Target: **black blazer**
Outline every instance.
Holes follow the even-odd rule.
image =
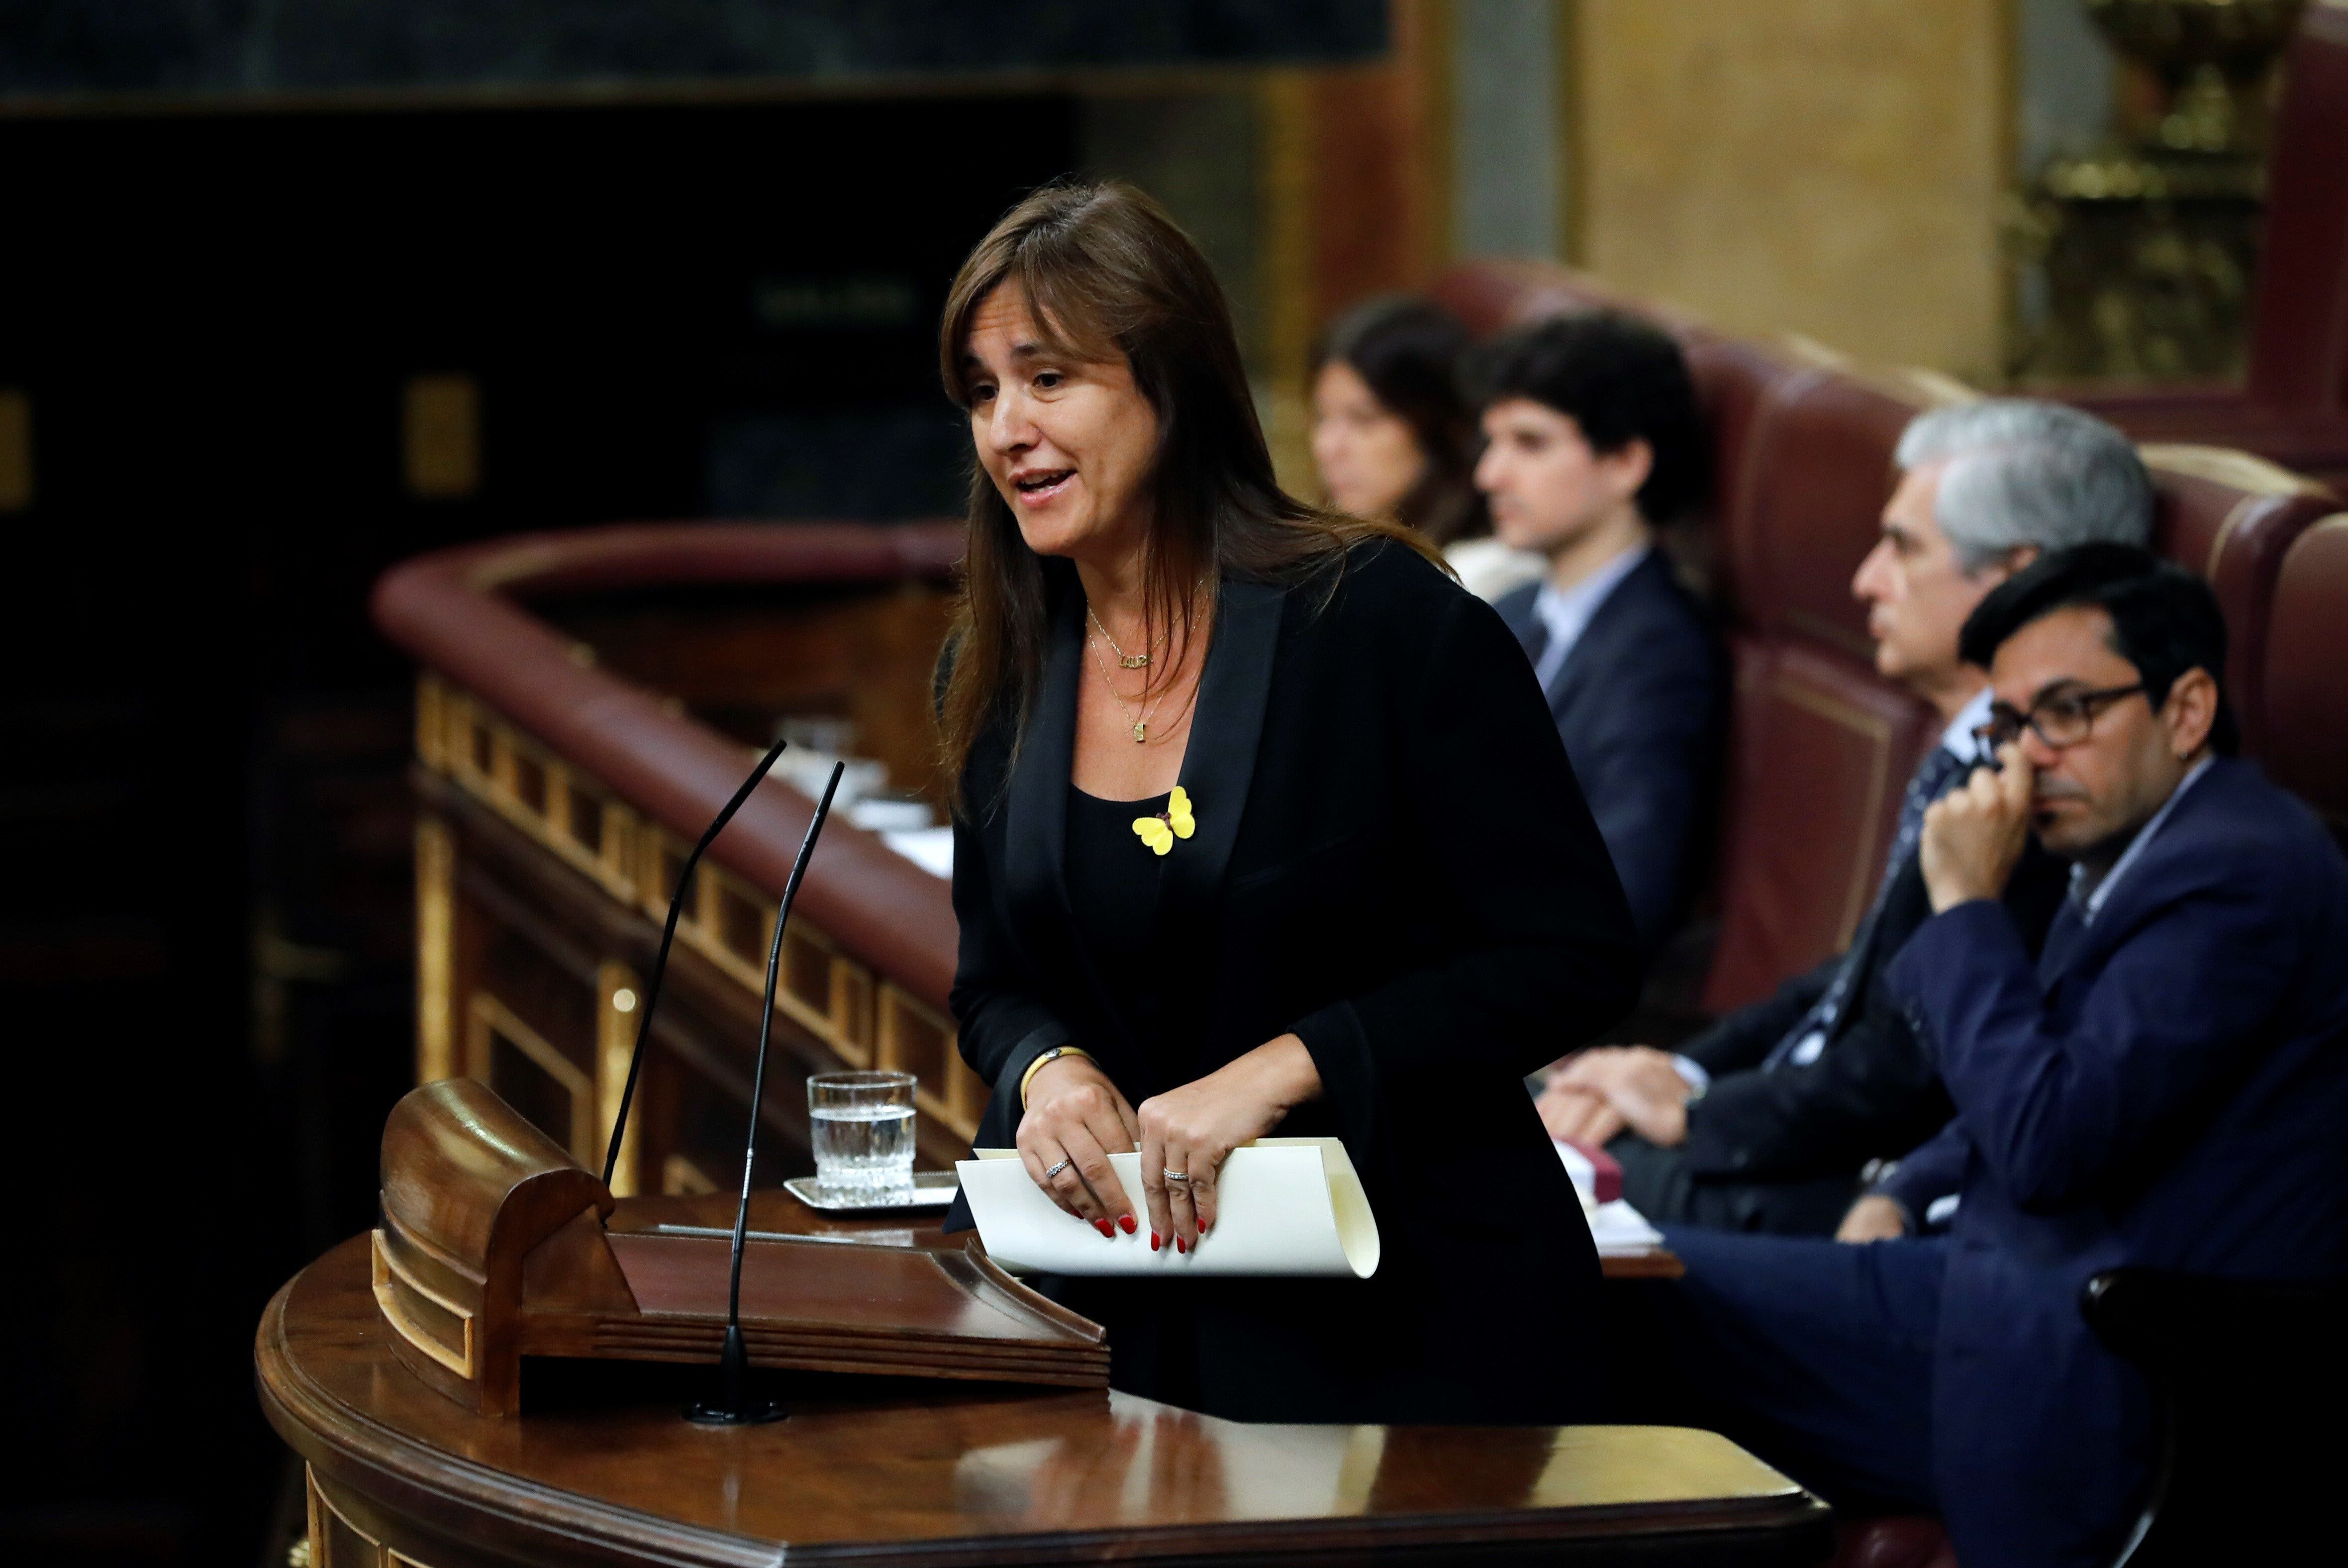
[[[963,1057],[994,1089],[977,1141],[1012,1143],[1021,1073],[1050,1044],[1081,1043],[1136,1105],[1292,1030],[1312,1052],[1325,1094],[1290,1116],[1280,1134],[1342,1136],[1361,1173],[1380,1227],[1384,1262],[1371,1281],[1056,1281],[1053,1292],[1108,1326],[1116,1386],[1241,1419],[1563,1422],[1597,1410],[1596,1357],[1555,1356],[1556,1343],[1597,1332],[1598,1262],[1573,1191],[1522,1089],[1522,1075],[1620,1018],[1636,995],[1640,974],[1622,895],[1519,649],[1493,612],[1412,551],[1377,541],[1300,585],[1226,582],[1180,776],[1199,824],[1168,863],[1149,975],[1103,976],[1074,924],[1062,871],[1084,614],[1072,571],[1053,562],[1052,634],[1040,695],[1014,766],[1001,728],[974,748],[963,781],[977,815],[957,819],[953,892],[962,940],[953,1005]]]
[[[1775,996],[1729,1015],[1680,1049],[1713,1076],[1705,1096],[1691,1105],[1682,1156],[1691,1171],[1706,1177],[1774,1181],[1857,1172],[1869,1159],[1899,1157],[1928,1140],[1945,1123],[1952,1107],[1907,1017],[1880,983],[1881,972],[1931,913],[1919,861],[1912,851],[1898,870],[1879,915],[1855,939],[1859,977],[1822,1053],[1812,1064],[1761,1070],[1769,1054],[1822,995],[1844,960],[1841,954],[1783,985]],[[2006,887],[2004,902],[2031,952],[2038,949],[2067,889],[2067,869],[2033,841]]]
[[[1543,696],[1625,890],[1642,944],[1651,952],[1676,927],[1704,860],[1726,715],[1727,684],[1724,659],[1700,607],[1678,583],[1663,552],[1653,549],[1603,599]],[[1538,583],[1503,595],[1494,605],[1530,654],[1546,643],[1546,630],[1534,610]]]

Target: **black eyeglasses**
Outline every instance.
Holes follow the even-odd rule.
[[[1992,752],[2018,739],[2024,727],[2033,731],[2048,748],[2061,750],[2086,740],[2096,717],[2107,707],[2123,697],[2147,691],[2144,682],[2102,689],[2060,692],[2039,698],[2026,713],[2001,701],[1992,703],[1990,721],[1974,731],[1976,738]]]

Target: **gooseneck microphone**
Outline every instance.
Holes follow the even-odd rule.
[[[721,1357],[721,1397],[718,1401],[697,1403],[685,1411],[686,1419],[704,1425],[757,1424],[779,1419],[787,1413],[778,1402],[749,1396],[747,1348],[740,1326],[741,1281],[764,1081],[767,1072],[783,936],[795,899],[844,770],[844,762],[836,762],[815,811],[783,892],[767,964],[762,1016],[751,1090],[740,1195],[731,1244],[728,1316]]]
[[[710,824],[680,868],[655,961],[647,984],[629,1069],[612,1130],[602,1178],[607,1191],[612,1185],[655,1008],[658,1000],[684,902],[693,883],[693,875],[703,855],[768,773],[789,742],[778,738]]]

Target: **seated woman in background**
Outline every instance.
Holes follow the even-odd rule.
[[[1492,538],[1490,518],[1472,477],[1479,439],[1475,411],[1462,395],[1456,373],[1471,340],[1466,327],[1441,308],[1414,296],[1377,297],[1352,309],[1330,327],[1317,354],[1312,450],[1332,507],[1357,517],[1401,522],[1440,550],[1468,590],[1488,602],[1542,575],[1547,563],[1540,554],[1513,550]]]
[[[1521,1075],[1620,1018],[1636,995],[1638,965],[1624,899],[1523,656],[1493,609],[1471,598],[1395,523],[1321,513],[1279,490],[1222,294],[1199,249],[1148,196],[1117,184],[1047,186],[1014,209],[973,251],[948,295],[942,369],[975,442],[964,589],[947,656],[941,738],[958,786],[953,893],[961,942],[952,1000],[963,1057],[992,1088],[975,1143],[1015,1147],[1031,1179],[1079,1225],[1172,1252],[1156,1275],[1044,1279],[1042,1288],[1107,1327],[1114,1387],[1223,1417],[1273,1421],[1571,1422],[1598,1415],[1603,1357],[1554,1352],[1600,1334],[1599,1263],[1577,1199],[1522,1087]],[[1214,1247],[1218,1171],[1232,1148],[1270,1133],[1342,1137],[1376,1213],[1384,1256],[1369,1280],[1189,1277],[1179,1257]],[[1140,1191],[1122,1186],[1108,1156],[1138,1148]]]

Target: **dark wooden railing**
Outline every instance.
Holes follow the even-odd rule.
[[[637,1026],[644,981],[685,853],[741,780],[777,721],[798,714],[849,720],[898,789],[933,794],[928,698],[959,525],[710,524],[612,528],[509,539],[418,558],[386,575],[375,596],[377,624],[417,661],[418,1078],[480,1077],[582,1161],[598,1166]],[[763,1116],[805,1160],[804,1074],[831,1067],[897,1067],[918,1074],[924,1161],[942,1163],[966,1146],[986,1091],[960,1062],[946,1004],[956,937],[947,883],[835,815],[809,872],[786,939],[777,1032],[793,1067],[770,1091]],[[770,779],[714,845],[690,889],[615,1191],[690,1191],[731,1183],[771,922],[813,803],[786,783]]]

